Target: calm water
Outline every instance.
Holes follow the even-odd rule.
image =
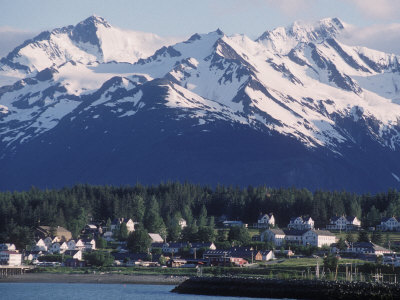
[[[226,300],[233,299],[237,300],[248,299],[258,299],[256,298],[227,297],[188,295],[175,294],[170,292],[174,286],[166,285],[161,285],[109,284],[77,284],[55,283],[0,283],[0,300],[15,300],[38,299],[42,300],[53,299],[61,300],[78,299],[94,299],[98,300],[105,299],[120,300],[118,299],[129,300],[145,300],[149,299],[160,300],[178,299],[185,300]]]

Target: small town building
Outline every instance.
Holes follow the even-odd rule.
[[[208,261],[209,265],[214,266],[228,266],[232,265],[237,266],[242,266],[248,263],[248,261],[244,259],[239,257],[227,256],[210,256],[212,257],[208,257]]]
[[[135,222],[134,223],[132,219],[128,218],[117,218],[113,220],[111,224],[111,231],[119,230],[120,227],[122,223],[126,223],[125,224],[127,228],[128,232],[133,232],[135,229],[135,225],[139,224]]]
[[[54,254],[59,253],[60,253],[60,243],[56,242],[58,243],[55,243],[51,244],[50,249],[49,247],[48,251]]]
[[[82,260],[82,251],[80,250],[68,250],[63,253],[67,256],[71,256],[73,259]]]
[[[264,251],[258,251],[255,256],[255,260],[258,261],[267,261],[275,259],[275,256],[273,251],[271,250],[268,250]]]
[[[64,253],[67,249],[68,251],[68,246],[66,242],[62,242],[60,245],[60,251],[59,249],[60,253]]]
[[[334,234],[328,231],[324,230],[315,230],[305,229],[301,230],[289,229],[268,229],[261,234],[262,241],[267,241],[271,242],[276,246],[281,246],[285,244],[306,245],[310,245],[314,246],[321,247],[325,245],[330,245],[336,242],[336,238]]]
[[[74,250],[80,250],[84,251],[85,249],[86,248],[83,240],[80,239],[76,241]]]
[[[392,216],[393,217],[388,217],[382,218],[380,225],[377,226],[377,229],[383,231],[397,231],[400,229],[400,225],[399,221],[396,217]]]
[[[290,219],[290,223],[288,224],[288,228],[291,229],[303,230],[306,229],[313,229],[314,227],[314,222],[312,218],[310,217],[304,217],[300,216],[298,217],[293,217]]]
[[[48,248],[44,242],[44,240],[43,239],[39,239],[34,246],[32,250],[35,251],[42,251],[47,252],[48,250]]]
[[[394,252],[390,250],[375,244],[371,242],[356,242],[351,244],[349,246],[346,252],[354,253],[369,254],[373,254],[378,256],[386,254],[391,254]]]
[[[285,234],[285,243],[288,244],[298,245],[302,245],[304,244],[303,239],[303,235],[309,230],[305,229],[300,230],[296,229],[291,229],[287,230],[284,230]]]
[[[361,226],[361,221],[355,216],[349,216],[347,217],[343,215],[344,216],[335,216],[330,219],[330,224],[326,225],[326,229],[331,230],[352,230],[359,229]]]
[[[252,248],[240,247],[233,247],[227,250],[218,250],[220,249],[212,250],[208,250],[203,253],[203,259],[207,259],[211,265],[228,265],[231,263],[235,265],[241,266],[249,261],[255,260],[255,255],[256,257],[258,251],[256,251]]]
[[[75,240],[72,239],[67,241],[68,250],[75,250],[76,243]]]
[[[6,250],[10,251],[14,251],[16,250],[16,246],[14,244],[8,243],[4,243],[0,244],[0,251],[4,250],[8,251]]]
[[[187,260],[186,259],[176,258],[172,258],[174,259],[169,259],[166,264],[168,267],[172,267],[175,268],[180,267],[186,264],[187,264]]]
[[[154,243],[163,243],[164,241],[162,237],[161,238],[160,234],[156,233],[149,233],[149,237],[151,238],[153,244]]]
[[[261,234],[261,241],[268,241],[272,242],[275,246],[282,246],[283,242],[284,244],[286,234],[285,233],[282,229],[268,229]]]
[[[336,243],[336,236],[332,233],[328,231],[324,230],[308,230],[308,231],[304,233],[302,237],[303,245],[309,245],[319,247],[325,246],[325,245],[329,246],[335,243]]]
[[[275,219],[272,212],[268,214],[260,214],[259,219],[258,217],[257,227],[260,228],[265,228],[274,227],[275,225]]]
[[[182,229],[186,227],[187,227],[187,223],[185,219],[181,218],[180,219],[178,223],[181,228]]]
[[[20,266],[22,263],[22,254],[14,250],[14,251],[7,250],[3,250],[1,251],[0,252],[0,264],[4,265],[13,266]]]
[[[84,250],[87,251],[91,251],[96,250],[96,243],[95,239],[86,239],[82,240],[82,241],[84,245]]]
[[[33,260],[37,260],[39,257],[44,255],[44,252],[42,251],[28,251],[24,252],[24,260],[33,261]]]

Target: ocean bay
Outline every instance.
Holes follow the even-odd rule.
[[[173,285],[153,285],[131,284],[90,284],[68,283],[0,283],[0,298],[4,300],[41,299],[41,300],[62,298],[65,299],[72,299],[76,300],[83,299],[97,299],[95,300],[110,299],[116,300],[119,299],[140,299],[165,300],[174,299],[215,300],[219,299],[223,300],[238,299],[258,299],[256,298],[230,297],[177,294],[169,292],[173,289]]]

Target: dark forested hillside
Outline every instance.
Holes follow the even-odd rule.
[[[382,216],[400,215],[400,192],[392,189],[385,193],[373,195],[368,194],[360,195],[343,191],[317,191],[313,193],[305,189],[274,189],[263,186],[242,188],[227,186],[218,186],[214,188],[186,183],[171,182],[153,186],[134,185],[117,187],[81,185],[55,190],[40,190],[35,188],[22,192],[0,192],[0,241],[29,239],[33,227],[38,225],[63,226],[70,230],[74,235],[78,234],[85,224],[91,220],[106,220],[118,217],[128,217],[143,224],[148,230],[155,231],[165,230],[172,235],[174,220],[182,217],[191,225],[202,225],[213,216],[216,222],[222,214],[233,220],[240,220],[250,224],[256,223],[260,213],[273,212],[279,227],[285,227],[291,216],[311,215],[318,227],[324,227],[332,215],[355,215],[361,219],[364,226],[372,226],[377,224]]]

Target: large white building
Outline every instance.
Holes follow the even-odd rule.
[[[12,266],[18,266],[22,264],[22,254],[16,251],[12,251],[7,250],[3,251],[0,251],[0,264],[2,264]]]
[[[327,245],[328,246],[335,243],[336,241],[336,236],[332,233],[328,231],[324,230],[309,230],[303,234],[302,239],[303,245],[310,245],[320,247]]]
[[[276,246],[281,246],[285,244],[308,245],[320,247],[326,245],[330,246],[336,242],[336,238],[334,234],[328,231],[324,230],[314,230],[312,229],[298,230],[268,229],[261,234],[261,241],[268,241],[272,242]]]

